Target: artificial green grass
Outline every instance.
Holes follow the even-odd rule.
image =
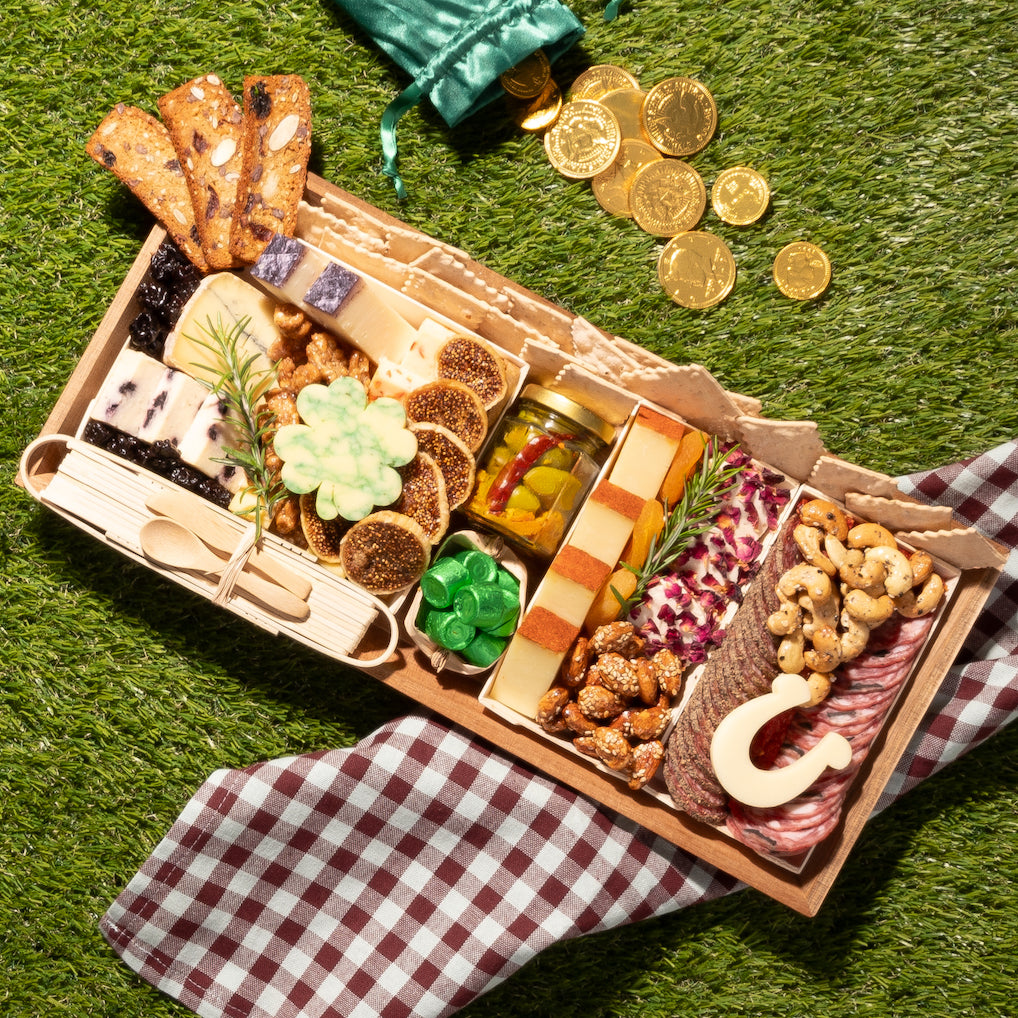
[[[453,132],[425,107],[407,114],[398,130],[409,199],[401,205],[380,169],[377,119],[405,79],[328,0],[161,0],[148,4],[26,0],[0,13],[3,88],[0,92],[0,389],[7,412],[3,432],[0,742],[0,1009],[6,1016],[178,1016],[190,1013],[135,978],[100,939],[95,922],[211,770],[324,747],[349,745],[413,705],[373,680],[264,635],[131,565],[38,506],[11,483],[20,452],[37,433],[151,226],[146,212],[84,154],[84,141],[116,100],[155,109],[155,97],[196,74],[215,70],[236,90],[245,72],[301,71],[315,98],[315,172],[610,330],[678,361],[704,363],[730,388],[759,397],[768,416],[815,419],[830,450],[878,470],[901,473],[969,456],[1018,434],[1013,349],[1016,310],[1014,128],[1018,97],[1014,16],[1004,2],[717,2],[698,5],[638,0],[605,25],[598,2],[571,3],[589,34],[554,70],[563,85],[590,62],[619,62],[648,85],[675,73],[701,77],[717,98],[721,120],[715,141],[692,161],[708,181],[724,166],[747,162],[767,174],[774,194],[770,215],[752,228],[725,228],[709,211],[702,224],[730,242],[740,270],[735,292],[722,306],[700,314],[676,308],[656,286],[654,264],[661,243],[601,211],[586,184],[565,182],[546,163],[539,138],[519,134],[496,107]],[[1011,1014],[1016,970],[1018,735],[1012,728],[922,786],[868,827],[818,918],[809,921],[751,891],[654,921],[558,946],[465,1011],[466,1016],[904,1015],[930,1018]],[[773,255],[791,239],[815,240],[831,255],[835,279],[822,301],[798,305],[780,296],[769,280]]]

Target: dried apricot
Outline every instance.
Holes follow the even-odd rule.
[[[616,621],[621,611],[621,604],[613,589],[624,599],[630,597],[636,589],[637,577],[630,569],[620,568],[613,572],[596,597],[584,621],[584,629],[589,635],[601,626]]]
[[[707,442],[708,436],[702,432],[694,429],[687,432],[682,438],[659,492],[660,499],[670,507],[674,507],[682,496],[686,482],[702,458]]]

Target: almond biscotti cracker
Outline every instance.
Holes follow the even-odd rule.
[[[230,233],[242,164],[242,108],[218,75],[208,74],[193,79],[159,98],[157,104],[182,166],[192,202],[199,239],[207,261],[212,269],[232,268],[237,263],[230,251]]]
[[[299,75],[246,76],[243,87],[242,167],[231,231],[231,252],[241,263],[252,264],[275,233],[291,236],[295,233],[299,203],[304,193],[311,149],[311,103],[308,85]]]
[[[119,102],[105,117],[86,144],[86,151],[98,164],[111,171],[149,210],[167,231],[171,238],[200,271],[207,272],[209,267],[201,247],[188,186],[168,130],[157,118],[137,107]]]

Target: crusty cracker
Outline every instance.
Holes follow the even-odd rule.
[[[167,128],[156,117],[137,107],[119,102],[105,117],[86,144],[86,151],[101,166],[111,171],[146,207],[163,226],[173,241],[200,271],[207,272],[209,267],[201,248],[188,186]]]
[[[308,86],[300,75],[253,75],[245,77],[243,89],[243,147],[242,168],[231,231],[231,253],[243,264],[253,264],[274,234],[293,235],[296,228],[298,208],[304,193],[311,150],[311,101]]]
[[[936,558],[963,570],[987,568],[1001,570],[1009,558],[1009,549],[988,539],[972,527],[959,527],[951,530],[899,532],[896,536],[902,542],[914,548],[926,550]]]
[[[208,74],[193,79],[160,97],[157,102],[161,117],[169,133],[187,181],[200,242],[209,266],[214,269],[231,268],[237,263],[230,251],[230,233],[242,164],[242,109],[219,76]]]
[[[911,530],[944,530],[952,527],[954,520],[950,507],[942,505],[933,505],[911,501],[901,498],[886,498],[850,491],[845,494],[844,503],[849,512],[863,519],[881,524],[892,531]]]
[[[846,495],[850,491],[877,497],[900,498],[901,494],[893,479],[884,474],[857,465],[830,454],[820,456],[807,482],[835,500],[844,503]]]
[[[757,417],[740,417],[737,422],[741,444],[753,457],[779,470],[791,478],[801,481],[810,475],[818,458],[825,451],[816,423],[809,421],[783,421]]]

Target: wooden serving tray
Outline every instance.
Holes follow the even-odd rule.
[[[725,391],[702,367],[670,365],[620,338],[608,335],[453,249],[312,175],[308,183],[304,221],[307,230],[317,231],[323,217],[336,217],[342,226],[327,238],[337,257],[527,361],[536,373],[582,380],[585,373],[621,395],[639,387],[639,398],[658,404],[705,431],[742,442],[757,457],[841,501],[852,495],[873,501],[908,502],[887,478],[828,455],[810,422],[778,422],[762,418],[757,400]],[[993,586],[1003,560],[1001,548],[951,525],[946,535],[960,573],[955,591],[855,783],[838,829],[813,851],[803,869],[795,873],[754,853],[723,834],[698,823],[651,795],[631,792],[624,783],[588,764],[560,742],[503,720],[482,705],[478,677],[434,670],[423,652],[405,641],[377,663],[388,645],[385,631],[370,629],[355,656],[370,664],[367,673],[508,753],[799,912],[814,916],[821,906]],[[74,435],[127,336],[129,323],[139,309],[134,296],[165,233],[157,226],[151,233],[39,435]],[[57,473],[62,455],[59,443],[40,443],[36,453],[23,459],[18,481],[34,493],[43,491]],[[935,545],[944,530],[926,536]],[[819,482],[833,477],[835,491]],[[319,239],[298,228],[312,244]]]

